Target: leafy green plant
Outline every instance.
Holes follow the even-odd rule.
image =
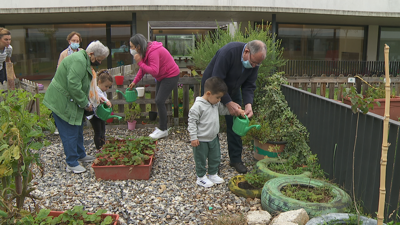
[[[331,188],[327,186],[317,187],[312,187],[297,185],[287,185],[282,188],[281,193],[288,197],[298,200],[316,203],[324,203],[328,202],[333,198],[334,198],[333,194],[331,192]]]
[[[52,217],[48,215],[52,212],[48,209],[41,209],[39,213],[35,217],[30,215],[20,220],[20,224],[41,225],[51,225],[55,224],[59,225],[80,224],[87,224],[106,225],[111,224],[114,222],[111,216],[106,216],[104,219],[100,216],[108,211],[101,209],[96,212],[92,214],[88,214],[88,210],[83,210],[83,206],[76,206],[72,209],[70,209],[61,214],[57,217]]]
[[[277,73],[263,79],[264,84],[256,89],[254,98],[253,109],[254,115],[250,121],[250,125],[258,124],[261,125],[261,130],[251,129],[243,139],[246,143],[250,143],[251,140],[256,139],[261,143],[265,143],[270,141],[277,142],[282,141],[287,142],[284,152],[280,156],[281,158],[286,159],[293,165],[307,165],[307,167],[316,169],[317,172],[319,167],[317,160],[317,156],[312,154],[307,143],[309,136],[307,129],[300,122],[295,114],[291,111],[285,98],[280,88],[281,84],[286,84],[287,80],[283,77],[281,73]]]
[[[150,155],[153,155],[156,149],[156,141],[152,138],[145,136],[140,137],[127,137],[124,139],[117,139],[115,138],[107,141],[107,143],[102,147],[101,152],[96,155],[97,159],[93,162],[96,166],[115,165],[139,165],[143,164],[147,160],[148,160]]]
[[[354,87],[347,88],[344,86],[342,87],[345,87],[343,96],[351,101],[351,106],[353,113],[357,113],[358,111],[357,112],[358,109],[364,114],[368,113],[369,110],[374,108],[374,103],[375,103],[379,106],[380,106],[380,102],[374,102],[375,97],[371,96],[365,96],[361,94],[357,93],[356,88]]]
[[[281,47],[281,40],[277,39],[274,41],[275,38],[269,29],[270,23],[266,23],[267,27],[264,29],[260,29],[257,27],[253,28],[249,20],[247,28],[245,26],[245,32],[242,32],[241,23],[239,25],[232,35],[230,29],[224,30],[219,28],[214,32],[210,32],[203,38],[198,39],[196,42],[196,48],[192,50],[189,50],[194,62],[194,65],[197,70],[205,70],[218,50],[225,45],[231,42],[240,42],[247,43],[253,40],[261,40],[267,45],[267,51],[266,60],[263,61],[258,71],[258,76],[269,76],[270,72],[285,64],[287,60],[284,60],[282,56],[283,52],[283,48]],[[218,27],[218,23],[216,22]]]
[[[23,210],[23,205],[26,198],[34,199],[37,198],[30,193],[35,190],[30,184],[34,174],[31,168],[34,164],[41,168],[41,164],[38,150],[51,143],[44,139],[43,129],[49,129],[45,123],[38,123],[39,116],[26,110],[27,105],[38,96],[34,96],[30,93],[20,89],[0,93],[0,99],[3,99],[0,103],[0,174],[1,182],[0,205],[0,218],[2,223],[8,224],[12,224],[12,221],[28,215],[30,213]]]
[[[129,107],[125,108],[124,112],[125,116],[125,120],[126,122],[130,122],[140,117],[141,113],[141,109],[139,104],[134,103],[133,102],[131,107]]]
[[[259,173],[257,169],[253,169],[253,170],[249,172],[244,175],[245,179],[248,183],[254,187],[258,188],[262,188],[264,185],[268,180],[268,176],[262,173]]]

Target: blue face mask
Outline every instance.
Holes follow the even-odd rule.
[[[70,47],[75,50],[79,48],[80,44],[78,43],[72,43],[71,42]]]
[[[242,59],[242,64],[244,68],[249,69],[253,68],[253,67],[249,61],[250,60],[244,61]]]

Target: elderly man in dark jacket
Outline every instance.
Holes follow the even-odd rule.
[[[265,43],[258,40],[254,40],[247,43],[233,42],[227,44],[217,51],[217,52],[204,72],[201,83],[203,88],[204,82],[209,78],[214,76],[222,78],[228,86],[228,93],[222,97],[221,102],[227,106],[231,115],[225,116],[227,125],[228,150],[230,159],[230,165],[234,167],[239,173],[247,173],[247,168],[243,165],[242,158],[242,144],[241,137],[236,134],[232,131],[233,116],[239,116],[242,103],[245,107],[245,114],[250,118],[253,114],[252,108],[254,93],[256,86],[257,75],[259,66],[266,56],[267,50]],[[202,95],[204,92],[202,87]]]

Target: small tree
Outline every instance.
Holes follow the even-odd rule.
[[[262,83],[263,79],[271,74],[271,72],[286,64],[286,60],[284,60],[282,56],[283,52],[283,48],[281,47],[281,40],[274,41],[275,38],[269,28],[271,23],[267,23],[267,27],[263,29],[256,27],[253,28],[249,21],[244,33],[241,30],[241,23],[232,36],[229,29],[223,30],[219,28],[214,32],[210,32],[202,39],[197,40],[196,43],[197,47],[193,50],[189,50],[194,62],[196,68],[202,70],[206,68],[218,50],[225,45],[231,42],[242,42],[247,43],[253,40],[259,40],[264,42],[267,47],[267,52],[266,59],[262,63],[258,71],[258,83]]]

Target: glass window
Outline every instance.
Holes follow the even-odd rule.
[[[380,31],[379,50],[378,54],[379,58],[379,61],[384,61],[384,45],[387,44],[390,48],[389,60],[392,61],[400,61],[400,28],[386,27],[381,27]]]
[[[124,65],[128,65],[132,64],[133,60],[133,56],[130,53],[130,46],[129,42],[131,35],[131,25],[129,24],[124,24],[120,25],[111,25],[111,45],[110,47],[112,59],[112,67],[116,67]]]
[[[82,38],[81,48],[85,49],[90,42],[97,39],[106,45],[106,24],[63,24],[61,25],[29,25],[7,26],[6,27],[11,33],[12,39],[13,53],[11,60],[15,63],[14,67],[17,78],[24,78],[32,80],[50,79],[54,76],[60,53],[68,47],[67,36],[70,32],[75,31],[81,34]],[[107,62],[105,59],[100,66],[95,70],[107,68]]]
[[[168,49],[172,56],[179,57],[184,56],[188,56],[189,54],[188,48],[189,49],[193,49],[195,45],[195,35],[166,35],[166,48]]]
[[[317,25],[278,24],[278,38],[282,40],[282,46],[284,49],[283,57],[286,59],[295,60],[357,60],[355,61],[363,60],[364,32],[364,27],[339,26]]]

